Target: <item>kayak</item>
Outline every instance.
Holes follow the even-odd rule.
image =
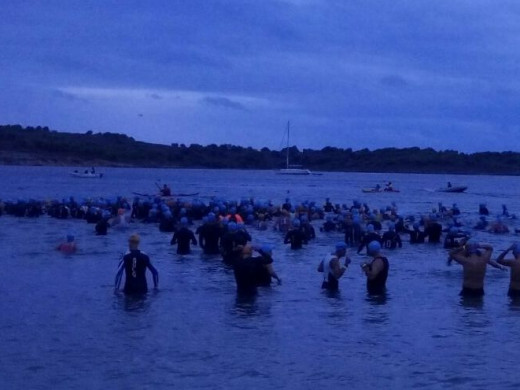
[[[80,173],[82,172],[72,172],[69,174],[73,177],[80,178],[101,178],[103,177],[103,173],[98,173],[86,172]]]
[[[164,196],[159,194],[148,194],[135,192],[131,192],[135,195],[146,197],[151,197],[155,198],[158,197],[167,199],[170,198],[177,197],[181,197],[198,196],[199,194],[199,192],[193,193],[187,193],[173,194],[168,196]]]
[[[468,187],[466,186],[453,186],[451,187],[446,187],[437,189],[437,192],[460,193],[465,192]]]
[[[362,192],[367,193],[371,193],[396,192],[401,192],[397,189],[385,189],[379,188],[381,189],[373,188],[364,188],[363,187]]]

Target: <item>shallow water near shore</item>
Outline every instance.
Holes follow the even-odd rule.
[[[506,297],[509,273],[490,268],[486,277],[486,295],[482,301],[463,301],[459,296],[462,274],[459,265],[446,266],[446,251],[439,245],[410,246],[405,235],[403,249],[387,253],[391,265],[386,299],[366,297],[364,277],[358,265],[366,258],[352,253],[352,263],[340,283],[340,293],[332,297],[320,290],[322,276],[315,270],[320,260],[343,235],[337,233],[327,234],[317,231],[323,221],[313,221],[318,238],[301,251],[290,251],[279,232],[249,230],[255,243],[270,243],[274,248],[274,265],[284,284],[262,289],[253,301],[237,298],[232,271],[217,258],[203,256],[198,248],[190,256],[180,257],[169,244],[171,234],[160,233],[156,225],[134,223],[126,230],[110,230],[107,236],[95,237],[93,226],[78,220],[56,220],[45,216],[35,219],[23,219],[0,216],[3,271],[0,328],[2,343],[0,389],[128,388],[133,389],[197,388],[222,389],[351,388],[513,389],[520,386],[517,370],[520,353],[520,305]],[[132,192],[155,193],[157,184],[169,183],[174,193],[198,193],[203,202],[214,196],[236,200],[252,197],[282,203],[287,196],[293,201],[313,200],[322,204],[327,196],[334,203],[351,203],[354,198],[375,208],[383,208],[395,201],[402,215],[426,214],[441,201],[447,207],[456,202],[468,227],[478,220],[478,205],[485,202],[493,215],[501,212],[501,204],[520,216],[520,177],[338,173],[304,177],[279,176],[269,171],[242,171],[96,168],[105,175],[102,179],[76,179],[67,174],[75,168],[39,167],[0,167],[0,199],[48,199],[132,196]],[[141,248],[149,254],[160,275],[160,290],[135,301],[113,293],[114,275],[129,234],[135,232],[142,236]],[[495,246],[494,256],[520,237],[511,233],[500,236],[478,231],[474,236]],[[69,231],[75,234],[80,252],[66,257],[53,250]],[[399,193],[361,194],[361,188],[373,186],[391,179]],[[469,186],[466,194],[450,194],[433,192],[448,181]],[[518,220],[507,220],[511,229],[520,227]]]

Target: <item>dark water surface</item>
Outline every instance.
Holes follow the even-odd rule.
[[[489,268],[486,280],[486,296],[481,303],[460,301],[461,273],[459,265],[446,266],[446,253],[441,246],[410,246],[406,239],[403,249],[388,253],[391,265],[386,301],[366,297],[365,280],[358,266],[366,258],[352,254],[353,263],[340,281],[340,294],[332,298],[320,290],[321,276],[316,270],[317,263],[343,235],[318,233],[317,240],[301,251],[293,252],[283,245],[280,234],[271,230],[264,232],[251,231],[254,242],[273,244],[276,269],[284,285],[261,290],[254,301],[242,301],[236,297],[233,274],[216,258],[202,256],[198,248],[191,256],[179,257],[168,243],[172,235],[159,232],[156,225],[133,224],[127,231],[114,230],[104,237],[95,237],[92,226],[77,220],[23,219],[1,216],[0,245],[2,257],[0,340],[0,389],[160,389],[165,388],[252,389],[412,388],[513,389],[520,388],[520,306],[507,299],[508,272]],[[315,200],[321,204],[327,196],[335,203],[351,203],[354,198],[366,202],[373,208],[382,208],[395,201],[403,215],[427,213],[441,201],[448,207],[456,201],[469,227],[478,219],[478,203],[486,203],[491,212],[500,213],[502,204],[507,204],[509,211],[520,215],[520,178],[514,177],[329,173],[308,177],[282,177],[269,172],[138,169],[98,169],[106,174],[102,180],[69,178],[70,169],[49,167],[0,167],[0,199],[34,199],[131,196],[132,192],[156,192],[155,183],[169,183],[175,192],[200,192],[202,198],[215,195],[236,200],[249,196],[281,203],[287,195],[294,201]],[[141,233],[143,247],[160,273],[160,290],[139,301],[113,295],[113,282],[118,261],[131,232]],[[73,256],[63,256],[53,249],[68,231],[75,233],[80,250]],[[495,245],[495,255],[519,237],[511,234],[502,237],[480,231],[475,237]],[[362,194],[360,189],[390,179],[401,193]],[[444,194],[431,191],[449,181],[469,185],[467,194]],[[519,227],[520,223],[512,220],[509,227]],[[316,230],[323,221],[314,221]]]

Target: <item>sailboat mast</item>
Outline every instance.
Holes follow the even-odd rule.
[[[288,121],[287,124],[287,139],[286,156],[286,167],[288,170],[289,166],[289,144],[290,126],[290,121]]]

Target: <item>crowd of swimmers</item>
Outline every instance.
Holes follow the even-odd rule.
[[[179,256],[192,253],[192,246],[199,246],[204,254],[221,256],[224,263],[233,268],[238,292],[242,294],[255,294],[257,286],[268,286],[274,278],[280,285],[281,281],[273,266],[272,247],[252,244],[251,230],[260,231],[271,228],[280,232],[284,242],[293,250],[301,250],[316,238],[315,226],[323,233],[338,232],[345,237],[319,265],[318,270],[323,273],[323,288],[332,291],[339,289],[339,280],[351,262],[346,252],[366,253],[371,260],[361,265],[367,279],[367,291],[372,294],[384,293],[389,270],[389,259],[381,253],[399,250],[407,240],[412,246],[427,243],[442,243],[449,252],[448,265],[454,261],[462,265],[464,272],[462,296],[482,296],[485,271],[488,264],[498,268],[511,267],[510,296],[520,296],[520,245],[512,245],[494,261],[490,245],[478,243],[471,239],[472,230],[485,230],[497,234],[507,234],[511,230],[504,220],[513,221],[516,217],[503,205],[500,214],[489,220],[490,213],[485,204],[479,206],[479,219],[474,226],[469,227],[460,220],[461,211],[455,203],[449,208],[440,203],[426,215],[401,217],[395,202],[382,209],[371,209],[367,204],[354,200],[351,205],[332,203],[328,197],[323,205],[312,202],[292,203],[288,198],[278,207],[269,201],[246,199],[237,202],[213,198],[206,202],[199,199],[187,201],[180,198],[145,197],[83,200],[79,202],[72,197],[61,201],[42,202],[33,201],[0,202],[0,214],[34,218],[45,214],[56,219],[80,219],[94,225],[95,235],[106,235],[110,228],[128,227],[133,221],[157,225],[160,231],[172,233],[171,244],[176,245]],[[132,235],[129,242],[129,252],[123,259],[115,281],[118,289],[124,272],[127,282],[124,288],[125,293],[142,293],[147,291],[145,269],[152,271],[154,283],[158,285],[158,274],[147,256],[138,250],[139,236]],[[73,253],[78,249],[73,236],[69,235],[57,248],[64,253]],[[510,251],[513,257],[506,258]]]

